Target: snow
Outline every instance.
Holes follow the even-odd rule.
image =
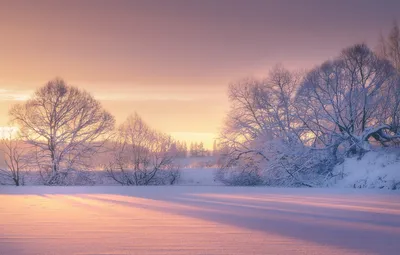
[[[224,185],[215,179],[215,172],[218,168],[191,168],[182,168],[180,171],[180,177],[178,181],[173,185],[200,185],[207,186]],[[95,171],[80,171],[70,172],[71,185],[82,186],[119,186],[121,185],[108,176],[107,172],[100,170]],[[43,183],[39,172],[35,171],[30,171],[24,174],[24,185],[30,186],[34,185],[42,185]],[[12,184],[12,179],[2,179],[2,176],[0,174],[0,184],[3,183],[10,185]],[[87,179],[81,177],[87,177]]]
[[[177,184],[178,185],[203,185],[207,186],[220,185],[224,185],[216,180],[215,179],[215,174],[216,168],[186,168],[181,170],[181,175],[180,179]]]
[[[232,255],[245,254],[398,254],[400,246],[400,195],[398,191],[362,189],[317,189],[249,187],[195,186],[129,187],[46,187],[42,186],[18,187],[10,187],[0,186],[0,254],[32,255],[37,254],[75,255],[102,254],[186,254],[228,254]]]
[[[398,149],[390,151],[384,150],[372,151],[365,154],[361,160],[354,158],[348,158],[341,164],[336,166],[333,173],[338,176],[330,181],[332,186],[338,188],[344,187],[363,188],[397,189],[400,189],[400,152]]]

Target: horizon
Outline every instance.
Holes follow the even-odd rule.
[[[211,149],[214,140],[218,135],[229,107],[226,89],[230,83],[249,76],[267,76],[269,69],[279,63],[291,70],[309,69],[338,55],[342,49],[359,42],[365,42],[372,48],[376,47],[380,33],[387,33],[394,20],[400,20],[400,3],[396,1],[316,1],[310,0],[305,2],[277,1],[176,1],[120,1],[116,2],[106,1],[1,1],[0,6],[0,32],[3,36],[0,49],[0,117],[0,126],[8,126],[8,110],[13,104],[27,99],[33,91],[55,77],[61,77],[69,84],[86,90],[102,103],[105,109],[115,116],[118,124],[125,120],[129,114],[136,112],[152,127],[170,134],[177,139],[189,143],[202,141],[207,149]]]

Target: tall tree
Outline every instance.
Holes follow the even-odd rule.
[[[347,144],[349,153],[360,155],[369,150],[369,138],[373,137],[380,142],[390,140],[387,132],[395,131],[387,122],[387,118],[392,115],[393,107],[385,104],[390,100],[392,95],[389,91],[396,90],[398,80],[393,67],[387,60],[377,57],[365,44],[359,44],[343,50],[341,55],[335,60],[326,62],[309,73],[301,86],[297,95],[298,104],[302,106],[298,116],[314,135],[325,144]]]
[[[9,112],[12,122],[18,126],[21,137],[28,143],[32,145],[36,148],[36,162],[42,174],[45,184],[52,185],[62,184],[69,170],[82,166],[85,162],[86,157],[95,153],[106,136],[114,127],[115,120],[113,116],[102,108],[101,104],[92,96],[87,92],[69,85],[64,81],[60,79],[55,79],[50,81],[44,86],[38,89],[29,100],[23,103],[15,105]]]

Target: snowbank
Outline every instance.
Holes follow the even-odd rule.
[[[383,150],[368,152],[360,161],[356,158],[347,158],[342,164],[338,165],[334,168],[334,173],[335,177],[331,180],[328,186],[338,187],[365,188],[396,189],[400,189],[400,149],[395,150]]]

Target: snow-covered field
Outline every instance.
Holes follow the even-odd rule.
[[[214,174],[217,169],[215,168],[186,168],[181,170],[181,174],[180,179],[177,184],[178,185],[198,185],[207,186],[212,185],[210,186],[219,185],[223,185],[222,183],[218,182],[215,178],[215,174]]]
[[[33,254],[37,255],[88,254],[256,254],[400,254],[400,195],[399,191],[344,189],[292,189],[207,186],[117,187],[1,187],[0,188],[0,255]]]

